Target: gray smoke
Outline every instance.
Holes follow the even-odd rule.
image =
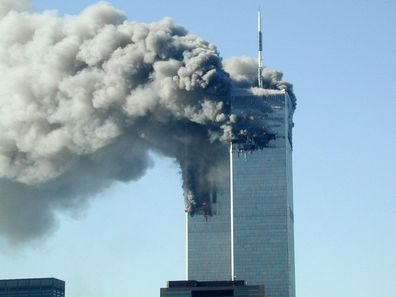
[[[230,95],[233,84],[248,88],[254,86],[253,59],[230,59],[224,66],[215,46],[188,32],[167,18],[157,23],[146,24],[128,22],[122,13],[103,1],[87,8],[80,15],[61,18],[52,12],[30,13],[29,1],[0,1],[0,233],[15,242],[25,241],[44,234],[56,226],[55,211],[80,208],[90,198],[116,181],[129,181],[139,179],[153,164],[148,152],[152,151],[174,158],[180,165],[187,210],[191,213],[216,193],[216,184],[221,178],[227,144],[238,129],[238,119],[230,114]],[[291,91],[291,85],[281,81],[281,73],[268,70],[265,79],[268,88],[285,88]]]
[[[226,60],[224,64],[224,69],[230,76],[233,82],[233,85],[242,88],[249,88],[254,87],[257,82],[257,60],[250,57],[234,57]],[[264,68],[263,75],[263,89],[283,90],[287,91],[295,107],[296,107],[296,98],[293,91],[293,85],[286,81],[282,80],[283,73],[279,71],[266,68]]]

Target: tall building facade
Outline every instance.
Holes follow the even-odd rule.
[[[16,279],[0,280],[0,297],[65,297],[65,282],[54,278],[34,278],[32,279]]]
[[[230,179],[224,184],[215,207],[214,215],[207,220],[203,216],[187,217],[187,278],[201,280],[242,279],[250,285],[264,285],[267,297],[295,297],[294,256],[292,160],[292,134],[294,106],[288,94],[283,91],[256,89],[255,93],[235,90],[232,100],[232,110],[233,114],[250,113],[276,135],[265,148],[256,150],[252,148],[246,150],[243,145],[233,144],[230,149],[228,174]]]
[[[231,209],[230,198],[230,178],[229,165],[222,169],[225,171],[224,181],[218,189],[216,202],[212,204],[212,208],[213,216],[207,218],[202,215],[191,216],[187,214],[186,225],[186,253],[187,257],[186,261],[187,267],[186,266],[187,279],[207,281],[214,280],[230,280],[231,278],[231,241],[230,214]],[[229,156],[225,155],[226,160],[225,164],[229,164]]]

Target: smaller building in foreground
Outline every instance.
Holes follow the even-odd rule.
[[[0,280],[0,297],[65,297],[65,282],[54,278],[33,278],[31,279],[14,279]]]
[[[163,297],[234,297],[264,297],[264,287],[257,285],[252,286],[246,285],[246,282],[241,280],[235,281],[200,281],[191,280],[187,281],[168,281],[168,288],[162,288],[160,296]]]

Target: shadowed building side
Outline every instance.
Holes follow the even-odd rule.
[[[231,239],[230,216],[230,198],[229,175],[229,166],[223,169],[226,172],[224,182],[218,189],[216,201],[212,205],[213,216],[207,217],[200,215],[193,216],[187,215],[187,230],[186,235],[187,257],[186,261],[187,279],[194,279],[202,281],[227,280],[231,280]],[[225,163],[229,164],[229,160],[228,156],[224,156],[228,162]]]

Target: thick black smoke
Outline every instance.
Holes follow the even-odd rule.
[[[222,177],[223,158],[230,140],[238,134],[238,119],[230,114],[230,96],[233,84],[249,88],[255,80],[249,73],[253,60],[233,59],[227,62],[225,68],[215,46],[188,32],[168,19],[152,24],[129,23],[123,14],[105,2],[86,8],[80,15],[61,18],[51,12],[40,14],[27,12],[29,1],[1,1],[0,7],[0,232],[16,242],[34,238],[47,232],[55,225],[54,212],[59,209],[74,209],[82,206],[87,199],[117,181],[128,181],[140,178],[153,165],[148,152],[153,151],[173,158],[180,164],[187,210],[192,213],[216,193],[216,185]],[[281,81],[276,71],[265,78],[269,88],[291,88]]]

